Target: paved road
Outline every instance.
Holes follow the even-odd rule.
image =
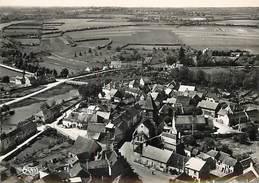
[[[5,68],[16,72],[23,73],[24,71],[20,69],[9,66],[2,64],[0,64],[0,67],[4,67]],[[24,72],[27,74],[33,75],[33,73],[26,71]]]
[[[46,91],[59,85],[71,80],[83,78],[88,76],[92,76],[97,74],[97,72],[94,73],[88,74],[83,75],[70,78],[64,79],[57,79],[57,81],[56,82],[45,85],[46,87],[40,90],[29,94],[22,97],[17,98],[11,101],[1,104],[0,107],[2,107],[4,105],[8,105],[16,103],[29,98]],[[112,70],[100,71],[98,73],[100,74],[109,72],[113,72],[117,70],[118,70],[117,68],[116,70]]]

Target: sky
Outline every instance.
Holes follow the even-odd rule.
[[[0,0],[0,6],[34,6],[47,7],[56,6],[69,7],[86,6],[84,7],[93,6],[107,6],[130,7],[259,7],[259,0]]]

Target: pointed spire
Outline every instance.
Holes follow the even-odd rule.
[[[175,124],[175,112],[173,115],[172,123],[172,127],[170,131],[170,133],[175,134],[177,134],[177,130]]]
[[[151,111],[156,110],[156,105],[151,95],[149,93],[142,108],[146,110],[153,110]]]

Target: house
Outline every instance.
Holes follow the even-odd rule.
[[[138,88],[140,84],[137,80],[133,80],[129,82],[129,88]]]
[[[45,103],[43,104],[42,104],[40,108],[41,108],[41,111],[39,112],[34,116],[35,120],[36,121],[40,121],[44,123],[48,123],[52,122],[58,117],[59,117],[61,110],[62,109],[60,104],[56,104],[50,105],[46,103]]]
[[[255,183],[259,182],[259,178],[257,173],[255,172],[250,170],[250,171],[247,172],[238,176],[235,176],[225,181],[227,183]]]
[[[216,153],[214,150],[213,152],[211,151],[212,152],[206,154],[210,155],[208,154],[216,154],[216,169],[221,172],[221,173],[226,175],[235,173],[238,174],[243,171],[241,163],[234,158],[229,155],[229,154],[222,152]]]
[[[168,169],[170,173],[174,170],[176,170],[178,174],[179,173],[183,173],[184,172],[184,168],[186,163],[189,159],[189,158],[180,154],[174,152],[174,154],[173,152],[169,162],[168,163]]]
[[[180,131],[188,131],[200,129],[205,128],[203,127],[208,126],[206,121],[204,117],[205,116],[199,115],[195,116],[191,115],[179,115],[177,116],[176,117],[176,129]]]
[[[196,157],[200,152],[199,148],[194,146],[188,145],[186,147],[185,145],[184,151],[186,156],[189,157]]]
[[[101,94],[100,94],[97,96],[101,99],[111,100],[115,98],[117,93],[118,93],[118,90],[113,88],[109,89],[102,89],[102,90],[104,94],[104,96]]]
[[[189,91],[195,91],[195,86],[184,85],[180,85],[180,86],[178,90],[178,91],[182,92]]]
[[[176,98],[173,97],[169,98],[168,98],[162,102],[165,104],[169,104],[173,106],[172,107],[174,106],[177,100]]]
[[[37,124],[34,122],[30,120],[26,120],[26,121],[19,122],[16,128],[10,132],[6,134],[4,133],[0,135],[0,154],[10,151],[12,149],[18,147],[16,146],[22,143],[30,137],[37,133]]]
[[[87,178],[91,175],[82,167],[81,163],[77,162],[69,171],[69,175],[71,178],[76,177]]]
[[[187,96],[178,96],[177,95],[176,100],[175,106],[178,107],[178,106],[182,107],[189,106],[191,102],[191,98]]]
[[[217,113],[220,109],[220,107],[219,103],[210,101],[208,100],[202,100],[202,101],[198,103],[197,107],[200,107],[202,110],[205,117],[210,117],[208,116],[215,117]]]
[[[150,79],[146,77],[141,77],[140,81],[139,82],[140,86],[143,87],[150,84]]]
[[[101,136],[101,135],[106,133],[106,124],[104,123],[89,123],[87,129],[87,134],[88,138],[90,138],[96,140],[100,140]]]
[[[231,125],[230,124],[228,115],[229,115],[228,111],[225,109],[220,109],[217,113],[217,121],[227,126]]]
[[[215,150],[211,150],[206,153],[206,154],[210,156],[210,158],[211,156],[213,160],[218,160],[219,156],[220,156],[220,152]]]
[[[234,112],[234,113],[229,115],[229,120],[230,126],[233,126],[239,124],[246,123],[250,121],[248,114],[244,111],[240,111],[238,112]]]
[[[74,111],[72,112],[71,112],[69,116],[64,118],[62,121],[63,126],[67,128],[82,128],[86,129],[88,124],[91,123],[96,123],[100,121],[101,119],[101,117],[96,114],[88,114],[84,112],[80,112]]]
[[[174,110],[172,106],[168,104],[164,104],[159,110],[159,115],[162,116],[160,115],[165,116],[172,116],[173,114],[173,112]]]
[[[141,95],[141,90],[138,88],[126,88],[125,91],[125,93],[132,95],[136,98],[137,97]]]
[[[144,147],[143,146],[140,156],[140,158],[136,160],[137,162],[146,166],[150,168],[158,170],[158,171],[167,172],[170,164],[172,153],[173,152],[165,149],[161,149],[148,145]]]
[[[16,85],[22,85],[26,87],[29,86],[33,85],[38,82],[37,81],[37,80],[35,76],[33,75],[23,75],[25,76],[20,77],[22,76],[17,76],[15,77],[15,81],[14,81]]]
[[[216,168],[216,160],[214,159],[209,155],[205,153],[202,152],[195,157],[199,158],[202,159],[202,160],[207,162],[209,166],[210,170],[212,170]]]
[[[115,68],[113,69],[118,68],[122,68],[122,64],[123,66],[122,61],[111,61],[110,66],[110,68]]]
[[[208,163],[208,162],[205,161],[201,159],[193,157],[191,157],[185,164],[185,173],[190,176],[198,180],[202,179],[203,178],[208,176],[210,171],[210,167]]]
[[[70,151],[71,157],[76,156],[79,160],[81,162],[85,162],[88,160],[93,160],[94,158],[101,149],[101,146],[95,141],[91,139],[80,136],[78,136],[78,137],[74,143]]]
[[[92,176],[97,177],[98,177],[105,176],[103,177],[111,176],[111,172],[110,168],[109,163],[106,159],[101,159],[99,160],[91,161],[87,163],[87,166],[88,170]]]

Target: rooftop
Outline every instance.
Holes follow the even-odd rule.
[[[185,167],[193,170],[200,171],[203,167],[205,165],[206,161],[200,160],[202,159],[192,157],[192,158],[189,159],[185,165]]]

